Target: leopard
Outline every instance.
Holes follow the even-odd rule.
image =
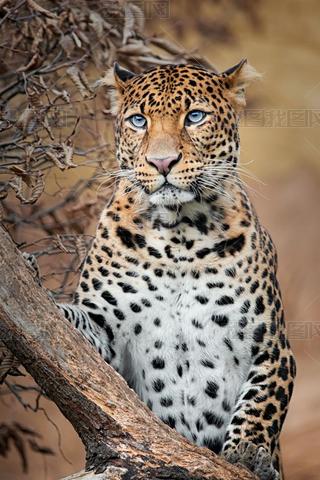
[[[207,448],[234,464],[242,464],[262,480],[281,480],[283,476],[279,439],[293,390],[296,366],[286,330],[283,306],[277,275],[277,254],[271,237],[259,220],[241,176],[239,124],[246,101],[246,88],[260,76],[245,59],[221,73],[196,64],[174,64],[157,66],[140,73],[134,73],[116,63],[105,77],[114,117],[115,152],[118,168],[114,173],[115,187],[112,199],[102,212],[92,244],[85,259],[73,303],[58,305],[68,321],[79,330],[99,353],[125,380],[157,417],[196,445]]]

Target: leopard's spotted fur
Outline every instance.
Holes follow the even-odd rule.
[[[281,297],[276,275],[277,265],[276,253],[269,235],[259,222],[237,173],[239,150],[238,111],[244,103],[244,88],[254,76],[254,71],[244,62],[222,74],[216,74],[195,66],[165,66],[137,75],[117,67],[115,73],[116,146],[121,178],[112,202],[102,213],[96,236],[85,262],[74,305],[61,305],[67,318],[74,323],[112,366],[121,373],[148,406],[167,423],[192,441],[224,455],[231,461],[244,463],[264,480],[280,479],[279,437],[292,392],[295,364],[286,334]],[[205,111],[204,120],[197,124],[187,121],[189,111]],[[144,128],[131,124],[134,113],[146,119]]]

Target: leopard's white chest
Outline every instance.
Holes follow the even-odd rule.
[[[251,350],[251,330],[249,320],[244,327],[242,309],[244,298],[235,294],[235,282],[223,277],[209,275],[202,273],[198,279],[190,273],[183,276],[176,272],[175,279],[165,273],[160,277],[149,271],[144,275],[140,275],[131,283],[135,291],[119,294],[119,285],[109,288],[111,294],[122,300],[119,306],[126,319],[122,322],[115,318],[113,328],[118,351],[123,353],[115,359],[115,366],[133,387],[144,402],[148,404],[157,415],[166,421],[191,440],[202,445],[205,437],[222,439],[240,388],[247,375]]]

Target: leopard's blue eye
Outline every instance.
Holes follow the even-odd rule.
[[[128,119],[133,126],[140,129],[144,129],[145,128],[147,124],[147,120],[146,119],[143,115],[137,114],[130,116]]]
[[[193,110],[188,113],[185,118],[185,126],[195,125],[198,124],[206,117],[207,113],[200,110]]]

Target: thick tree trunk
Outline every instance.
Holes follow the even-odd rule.
[[[20,361],[51,400],[55,402],[63,414],[72,424],[86,447],[86,470],[105,471],[104,476],[78,476],[73,478],[103,480],[111,479],[172,480],[251,480],[255,478],[247,470],[230,465],[207,449],[196,447],[160,421],[144,405],[116,372],[100,358],[87,341],[70,325],[61,316],[58,310],[42,288],[36,284],[29,269],[7,233],[0,226],[0,259],[1,269],[0,292],[0,338]]]

